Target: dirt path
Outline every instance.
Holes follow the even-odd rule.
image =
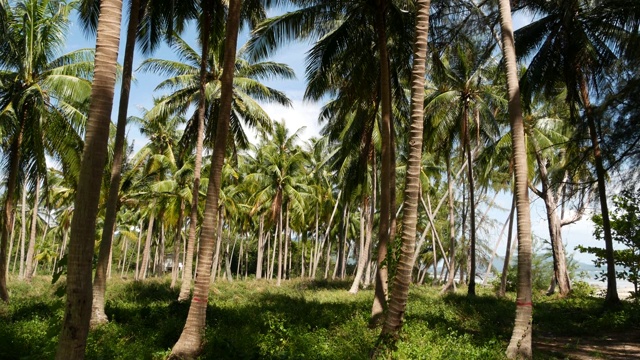
[[[598,359],[620,360],[627,359],[640,359],[640,331],[636,330],[628,333],[609,334],[598,337],[573,337],[551,336],[538,336],[534,338],[534,350],[535,358],[546,359],[573,359],[577,360]]]

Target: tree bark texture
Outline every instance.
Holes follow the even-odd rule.
[[[71,226],[71,236],[69,245],[66,300],[64,318],[55,359],[63,360],[70,359],[83,359],[85,350],[91,312],[92,294],[92,274],[91,263],[94,249],[96,221],[102,176],[107,155],[107,144],[109,135],[110,117],[113,104],[122,10],[122,0],[102,0],[100,4],[100,13],[98,22],[94,73],[89,114],[87,121],[85,139],[74,209],[74,214]]]

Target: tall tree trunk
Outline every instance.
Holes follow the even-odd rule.
[[[152,237],[153,233],[153,229],[155,218],[155,214],[152,210],[149,221],[146,235],[146,239],[144,248],[143,252],[142,263],[140,270],[139,279],[146,280],[146,276],[149,265],[149,261],[151,256],[151,244],[153,240]],[[155,208],[155,201],[151,208],[151,210]]]
[[[9,261],[12,253],[15,241],[15,228],[16,218],[13,213],[12,216],[11,225],[10,229],[9,246],[9,250],[7,254],[7,258],[5,266],[5,271],[4,275],[0,275],[0,276],[4,276],[6,278],[8,275],[10,265],[11,265]],[[15,267],[15,262],[14,264],[14,269]]]
[[[515,196],[512,196],[512,203],[510,212],[502,228],[497,241],[492,251],[483,280],[483,285],[485,285],[487,281],[490,276],[493,265],[493,261],[504,234],[505,229],[511,225],[513,217],[515,210]]]
[[[143,220],[140,220],[138,228],[138,238],[137,240],[136,265],[134,280],[140,280],[140,251],[142,236],[142,232]]]
[[[389,60],[387,45],[386,22],[387,0],[376,0],[375,29],[377,35],[376,44],[379,53],[380,71],[381,115],[380,127],[381,139],[381,180],[380,213],[378,243],[377,270],[375,285],[375,293],[371,313],[370,326],[376,326],[381,322],[384,311],[387,306],[388,272],[386,261],[388,249],[391,212],[396,210],[391,208],[391,187],[393,160],[391,156],[392,152],[391,147],[391,133],[392,111]]]
[[[26,259],[24,279],[28,282],[30,282],[34,274],[34,256],[37,234],[37,228],[38,212],[40,197],[40,181],[39,176],[36,180],[34,201],[32,210],[31,229]]]
[[[20,247],[19,272],[19,278],[22,279],[24,278],[25,270],[25,247],[26,241],[27,213],[27,184],[26,179],[23,183],[22,194],[22,200],[21,217],[22,221],[21,224]]]
[[[370,203],[368,195],[364,194],[363,197],[360,220],[361,222],[360,228],[361,232],[360,247],[357,268],[355,277],[349,292],[355,294],[358,292],[360,283],[362,279],[368,261],[370,242],[371,238],[370,233],[367,235],[370,214],[369,207]]]
[[[469,271],[468,296],[476,296],[475,286],[476,270],[476,229],[475,192],[475,188],[473,172],[473,158],[471,153],[470,134],[468,123],[468,106],[466,101],[463,118],[464,146],[466,152],[469,188],[469,196],[470,212],[469,216],[470,220],[470,247],[469,252],[470,262]]]
[[[21,121],[20,127],[15,137],[11,143],[9,158],[9,170],[7,176],[6,191],[4,206],[4,211],[2,225],[2,231],[0,241],[0,299],[5,302],[9,302],[9,297],[7,285],[8,269],[8,260],[7,247],[10,235],[13,231],[10,227],[13,222],[14,213],[13,209],[15,200],[14,197],[16,188],[19,169],[20,157],[20,149],[22,144],[24,127],[24,121]],[[24,200],[22,206],[25,207]],[[24,215],[22,221],[24,222]]]
[[[448,190],[447,192],[448,196],[449,220],[450,256],[447,283],[442,290],[441,293],[451,292],[455,292],[456,288],[455,279],[455,241],[456,243],[455,234],[455,208],[453,190],[453,179],[451,175],[451,162],[449,157],[446,157]]]
[[[219,216],[218,223],[218,227],[216,237],[216,246],[214,255],[213,260],[212,269],[211,282],[213,283],[218,275],[219,275],[220,271],[219,272],[221,262],[220,259],[220,254],[221,248],[223,241],[223,224],[222,209],[219,209],[218,216]]]
[[[93,295],[91,323],[95,325],[108,321],[107,317],[104,311],[106,287],[106,275],[113,237],[117,213],[119,206],[119,195],[122,167],[125,151],[125,132],[127,120],[127,111],[129,103],[129,99],[136,35],[139,17],[140,0],[131,0],[125,47],[123,73],[119,103],[113,159],[104,223],[93,287]]]
[[[506,354],[508,358],[532,358],[532,294],[531,271],[532,250],[531,237],[530,203],[528,193],[528,171],[524,129],[517,72],[517,68],[511,11],[511,6],[509,0],[499,0],[502,37],[502,43],[504,55],[507,79],[508,104],[513,147],[518,240],[518,278],[515,323],[513,333]]]
[[[203,15],[202,23],[200,25],[200,41],[202,48],[199,79],[199,100],[197,112],[197,134],[195,154],[194,175],[194,180],[192,192],[192,196],[189,233],[187,241],[187,248],[186,261],[184,265],[184,274],[178,299],[178,301],[185,301],[189,298],[191,287],[193,268],[193,261],[196,238],[196,232],[198,220],[198,212],[199,192],[201,177],[202,157],[204,137],[204,127],[206,103],[206,98],[205,91],[207,80],[207,62],[209,58],[210,28],[212,14],[211,13],[211,1],[201,1],[202,5]],[[217,203],[215,207],[217,211]]]
[[[602,220],[602,225],[605,243],[605,255],[607,266],[607,291],[605,301],[608,305],[614,305],[620,302],[617,291],[616,274],[614,259],[614,253],[607,199],[606,182],[606,172],[604,168],[601,149],[599,143],[595,119],[593,113],[590,101],[586,75],[581,74],[580,92],[589,129],[589,134],[591,139],[597,178],[598,191],[600,203]]]
[[[413,65],[411,79],[411,122],[404,202],[402,233],[402,248],[394,282],[388,311],[381,335],[390,339],[395,339],[397,334],[401,327],[406,307],[414,263],[413,262],[415,247],[419,195],[420,191],[420,175],[423,141],[423,117],[424,91],[430,8],[430,0],[417,0],[416,5],[416,37],[414,47]]]
[[[221,93],[214,147],[205,207],[205,214],[202,229],[199,252],[198,276],[195,282],[194,292],[185,326],[178,341],[174,346],[170,357],[179,358],[195,358],[200,351],[204,332],[211,271],[211,262],[218,219],[218,205],[221,181],[221,173],[225,155],[231,110],[231,105],[238,32],[240,20],[241,0],[229,0],[229,9],[225,33],[223,68],[221,80]]]
[[[92,272],[91,265],[94,247],[96,222],[102,177],[106,160],[110,121],[116,77],[116,72],[122,10],[122,0],[101,0],[100,5],[100,12],[97,31],[95,66],[89,111],[86,127],[85,142],[75,200],[74,214],[71,226],[71,234],[68,257],[65,313],[55,359],[83,359],[85,350],[91,313],[92,293]]]
[[[278,244],[278,258],[277,277],[277,281],[276,286],[280,286],[281,284],[283,264],[283,244],[282,246],[283,239],[282,232],[283,234],[282,227],[282,208],[278,212],[278,221],[276,233],[276,236]]]
[[[176,226],[176,233],[174,237],[173,261],[172,270],[172,279],[170,287],[172,290],[175,286],[178,278],[179,272],[180,247],[181,243],[182,235],[183,220],[184,216],[185,204],[184,199],[180,198],[180,208]]]
[[[288,205],[287,203],[285,225],[284,238],[285,242],[284,243],[285,248],[284,251],[284,260],[283,279],[287,279],[288,275],[289,268],[287,265],[287,261],[289,254],[289,236],[290,232],[289,223],[290,218],[289,217],[289,212]]]
[[[264,240],[263,236],[264,226],[264,215],[260,215],[259,222],[259,226],[258,247],[257,252],[256,275],[256,279],[262,279],[262,269],[264,254]]]

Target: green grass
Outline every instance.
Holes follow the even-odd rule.
[[[305,282],[287,280],[281,288],[265,281],[223,282],[213,284],[207,312],[207,324],[202,359],[367,359],[376,342],[379,330],[367,328],[373,292],[365,290],[354,296],[348,293],[349,282]],[[510,336],[515,308],[513,298],[499,299],[483,288],[478,297],[469,299],[463,293],[441,297],[436,289],[428,287],[413,287],[411,293],[403,330],[397,348],[382,354],[386,359],[502,359]],[[189,304],[175,301],[179,291],[170,289],[168,280],[153,279],[140,283],[113,279],[109,284],[106,309],[110,322],[91,332],[87,344],[87,359],[163,359],[179,336],[185,321]],[[64,311],[62,298],[56,295],[49,278],[39,277],[30,286],[13,279],[9,283],[12,297],[11,304],[0,304],[0,359],[49,359],[53,357]],[[582,295],[565,299],[541,297],[536,299],[534,311],[534,333],[573,335],[593,335],[630,329],[640,321],[638,306],[627,304],[615,311],[602,311],[602,299]]]

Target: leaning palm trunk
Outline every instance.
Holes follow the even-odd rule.
[[[170,358],[195,358],[200,351],[204,333],[213,251],[218,218],[218,205],[223,165],[229,129],[229,124],[231,109],[232,91],[238,32],[242,0],[230,0],[225,35],[223,70],[221,80],[221,94],[214,148],[210,173],[205,210],[198,255],[197,277],[186,323],[179,339],[173,348]]]
[[[446,284],[441,291],[441,293],[454,292],[456,291],[455,277],[455,218],[453,190],[453,180],[451,174],[451,167],[450,160],[447,156],[447,175],[448,189],[447,193],[449,213],[449,219],[450,257],[448,276]]]
[[[18,133],[12,141],[9,156],[9,171],[7,175],[6,195],[4,205],[4,214],[2,224],[2,232],[0,240],[0,299],[6,302],[10,301],[7,287],[8,261],[7,247],[10,235],[13,231],[10,227],[13,222],[14,213],[13,209],[14,205],[14,196],[19,170],[19,162],[20,158],[19,153],[23,138],[24,121],[22,121]],[[24,201],[22,206],[25,206]],[[15,269],[15,260],[14,267]]]
[[[30,238],[28,246],[27,255],[25,263],[25,273],[24,275],[25,281],[30,282],[34,274],[35,267],[34,264],[34,256],[37,233],[38,208],[40,193],[40,179],[37,177],[35,187],[35,193],[34,202],[32,210],[31,230],[30,234]]]
[[[91,266],[94,244],[96,221],[102,176],[106,160],[110,121],[116,77],[116,71],[122,10],[122,0],[102,0],[100,4],[100,12],[97,30],[95,65],[89,112],[86,128],[85,142],[77,188],[68,254],[67,296],[63,323],[55,359],[83,359],[85,350],[91,312],[92,294],[92,271]]]
[[[139,274],[138,279],[142,279],[142,280],[146,279],[146,276],[149,265],[151,254],[151,247],[154,223],[155,219],[155,213],[152,212],[150,216],[149,222],[147,230],[146,239],[144,248],[143,252],[142,263]],[[155,202],[154,200],[151,210],[155,208]]]
[[[391,91],[389,61],[385,21],[386,23],[387,0],[377,0],[375,27],[377,35],[376,45],[379,53],[380,69],[381,115],[380,127],[381,139],[381,180],[380,213],[378,243],[377,268],[375,284],[375,293],[371,313],[370,325],[377,325],[382,319],[383,313],[386,306],[388,283],[388,269],[386,263],[390,234],[389,233],[390,226],[391,198],[392,163],[391,152]]]
[[[463,118],[464,146],[466,152],[469,188],[469,199],[470,211],[469,215],[470,221],[469,228],[470,236],[470,245],[469,254],[470,258],[469,271],[468,296],[475,296],[475,288],[476,284],[475,280],[476,276],[476,229],[475,192],[475,188],[473,172],[473,158],[471,153],[470,134],[468,126],[468,111],[467,104],[465,101],[465,109]]]
[[[203,12],[203,22],[201,25],[201,39],[202,53],[200,66],[199,87],[199,100],[197,112],[197,134],[195,154],[194,175],[194,180],[192,192],[192,196],[189,233],[187,241],[187,252],[184,267],[183,279],[178,299],[180,301],[186,301],[190,296],[193,268],[193,261],[196,238],[196,231],[198,219],[198,202],[201,177],[202,157],[204,138],[204,124],[206,104],[206,97],[205,93],[207,68],[207,61],[209,58],[209,34],[211,19],[211,9],[208,7],[209,1],[202,1]]]
[[[511,12],[510,0],[500,0],[500,12],[502,35],[502,42],[506,69],[509,113],[512,134],[516,200],[518,241],[518,277],[515,322],[511,340],[506,353],[508,358],[532,358],[532,300],[531,261],[532,257],[531,240],[530,204],[528,194],[528,180],[527,157],[525,146],[524,126],[520,98],[520,93],[517,75],[517,69]]]
[[[403,210],[402,239],[402,249],[395,277],[388,311],[382,331],[381,337],[389,337],[390,341],[395,341],[396,335],[401,328],[408,297],[409,287],[411,280],[416,237],[417,218],[420,189],[420,176],[423,141],[423,114],[425,73],[428,39],[430,0],[420,0],[415,3],[417,8],[416,23],[416,37],[414,47],[413,65],[411,79],[411,122],[409,146],[409,154],[407,162],[407,170]]]
[[[136,33],[138,24],[140,0],[132,0],[127,33],[124,58],[123,75],[119,105],[112,167],[103,229],[93,287],[93,296],[91,324],[100,324],[108,321],[104,310],[106,287],[106,274],[109,263],[109,259],[117,213],[119,206],[118,196],[120,187],[121,173],[125,149],[125,133],[130,90]]]

